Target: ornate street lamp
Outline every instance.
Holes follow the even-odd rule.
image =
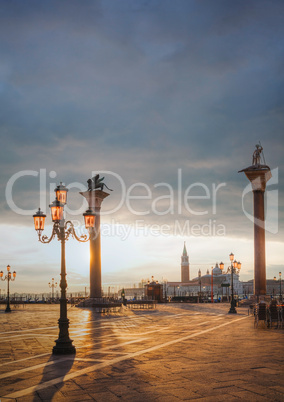
[[[49,286],[52,290],[52,302],[54,302],[54,288],[58,287],[57,286],[57,282],[54,282],[54,278],[52,278],[52,282],[51,283],[49,282],[48,284]]]
[[[86,229],[92,230],[90,229],[94,228],[95,222],[95,214],[91,211],[93,210],[89,209],[83,214],[85,221],[85,225]]]
[[[2,281],[8,280],[7,281],[7,305],[5,311],[6,313],[11,312],[10,304],[9,287],[9,283],[10,281],[14,281],[16,277],[16,273],[14,270],[12,274],[10,271],[10,265],[7,265],[7,275],[6,275],[3,277],[4,274],[3,271],[0,271],[0,277]]]
[[[57,200],[61,203],[65,205],[67,202],[67,194],[68,190],[65,185],[61,182],[60,183],[55,189],[56,199]]]
[[[92,210],[88,210],[83,214],[85,221],[85,226],[89,231],[89,236],[85,235],[77,236],[75,230],[73,223],[69,220],[65,222],[64,215],[64,206],[67,201],[67,194],[68,190],[61,182],[55,189],[56,197],[55,201],[50,205],[53,224],[53,228],[50,238],[45,235],[42,236],[46,216],[40,209],[33,215],[34,219],[35,229],[37,231],[39,241],[43,243],[50,243],[56,236],[61,243],[61,274],[60,287],[61,291],[60,306],[60,317],[58,321],[59,325],[59,336],[53,349],[53,354],[72,354],[77,352],[69,336],[69,320],[67,317],[67,304],[66,291],[67,287],[65,257],[65,242],[69,239],[70,235],[78,241],[83,242],[87,242],[90,238],[90,230],[94,227],[95,215]]]
[[[231,314],[236,314],[237,312],[235,306],[234,291],[233,287],[234,283],[233,278],[234,273],[239,273],[239,272],[241,268],[241,263],[234,260],[234,255],[232,252],[229,256],[231,263],[231,265],[232,266],[228,267],[227,273],[231,273],[231,304],[229,312]],[[223,263],[220,263],[220,268],[223,269],[224,268],[224,264]],[[221,264],[222,264],[222,268],[221,268]]]
[[[35,230],[37,230],[39,237],[44,229],[45,220],[46,216],[41,210],[40,207],[36,214],[33,215],[34,219]]]

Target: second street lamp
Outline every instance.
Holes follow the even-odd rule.
[[[52,282],[51,283],[49,282],[48,284],[49,286],[52,290],[52,297],[51,299],[53,303],[54,301],[54,288],[58,287],[57,286],[57,282],[54,282],[54,278],[52,278]]]
[[[231,305],[228,313],[232,314],[236,314],[237,312],[235,307],[234,290],[234,276],[233,278],[234,273],[239,273],[239,272],[241,268],[241,263],[234,260],[234,254],[232,253],[228,256],[230,257],[231,265],[232,266],[228,267],[228,274],[230,271],[231,275]],[[222,262],[222,268],[220,269],[223,269],[223,264]]]
[[[70,235],[78,241],[83,242],[87,242],[90,237],[90,231],[88,237],[86,234],[79,236],[76,235],[74,224],[69,220],[65,222],[64,215],[64,206],[67,201],[67,195],[68,189],[61,183],[55,188],[56,197],[55,201],[50,205],[53,224],[51,236],[42,235],[46,216],[40,209],[33,215],[35,228],[37,230],[39,241],[43,243],[50,243],[56,236],[61,243],[61,274],[60,287],[61,291],[60,304],[60,317],[58,321],[59,327],[59,336],[53,349],[53,354],[73,354],[77,352],[69,336],[69,320],[67,317],[67,304],[66,291],[67,287],[66,274],[65,251],[65,242],[69,239]],[[85,227],[89,229],[94,227],[95,215],[90,209],[83,214],[85,221]]]
[[[5,311],[6,313],[11,312],[10,304],[10,300],[9,283],[10,281],[14,281],[16,277],[16,273],[14,270],[12,275],[11,273],[10,270],[10,265],[7,265],[7,275],[6,275],[3,277],[4,274],[3,271],[0,271],[0,277],[2,281],[3,281],[7,280],[7,305]],[[13,278],[12,276],[13,274]]]

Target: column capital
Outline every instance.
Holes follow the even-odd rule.
[[[107,193],[101,190],[92,190],[94,191],[90,191],[80,192],[81,195],[85,197],[87,201],[90,208],[94,208],[97,209],[101,207],[102,202],[105,198],[109,196],[109,193]]]
[[[260,191],[264,192],[266,188],[266,184],[268,180],[272,177],[271,172],[269,167],[265,165],[258,165],[257,167],[255,166],[251,166],[247,168],[240,171],[238,172],[244,172],[249,181],[251,182],[253,191]]]

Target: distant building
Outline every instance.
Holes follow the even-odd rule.
[[[267,279],[266,282],[266,294],[267,296],[276,297],[280,296],[280,285],[279,281],[276,281],[272,279]],[[243,282],[244,295],[248,296],[254,294],[254,281],[253,279],[246,282]]]
[[[144,288],[138,288],[134,287],[136,288],[124,288],[125,298],[127,300],[140,300],[144,299],[145,293],[145,292]],[[119,289],[118,294],[119,299],[121,296],[122,289]]]
[[[152,277],[152,281],[145,285],[145,293],[148,300],[156,300],[161,302],[163,299],[163,285],[154,280],[153,275]]]
[[[184,241],[184,245],[183,252],[181,258],[181,282],[186,283],[184,282],[189,282],[190,278],[189,267],[189,258],[188,256],[186,246]]]
[[[245,296],[253,295],[254,293],[254,281],[252,280],[250,280],[246,282],[242,282],[243,286],[243,291]]]
[[[215,266],[210,272],[208,268],[206,275],[201,276],[201,272],[199,269],[199,276],[189,281],[173,282],[167,282],[165,285],[165,291],[168,296],[196,296],[200,293],[210,295],[211,293],[211,287],[212,275],[213,277],[213,294],[216,296],[228,296],[229,292],[229,287],[231,283],[231,273],[223,273],[217,262]],[[243,294],[243,283],[239,279],[239,275],[234,272],[233,277],[234,293],[239,295]]]

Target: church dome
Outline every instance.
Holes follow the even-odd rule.
[[[213,270],[213,275],[221,275],[222,273],[222,271],[219,267],[217,262]]]

